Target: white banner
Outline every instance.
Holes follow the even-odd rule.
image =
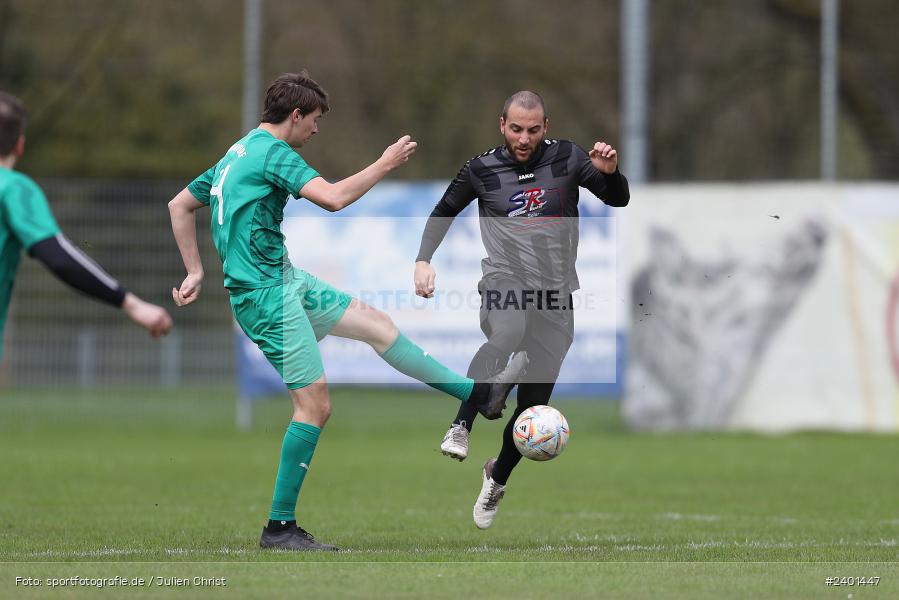
[[[896,343],[896,274],[899,269],[899,186],[785,184],[652,186],[632,189],[632,202],[624,213],[622,268],[626,264],[630,311],[628,369],[623,413],[628,424],[637,429],[706,429],[729,428],[771,431],[818,429],[899,431],[899,376]]]

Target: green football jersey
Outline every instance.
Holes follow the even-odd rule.
[[[254,129],[232,146],[218,163],[196,179],[187,188],[201,202],[210,207],[212,238],[223,265],[225,287],[231,289],[257,289],[281,284],[285,275],[291,268],[280,226],[283,219],[283,210],[290,195],[299,196],[300,189],[319,174],[306,163],[299,154],[286,143],[262,129]]]
[[[35,243],[54,236],[60,232],[44,194],[35,182],[24,174],[5,168],[0,168],[0,356],[2,356],[2,344],[4,327],[16,273],[20,262],[22,251],[30,249]]]

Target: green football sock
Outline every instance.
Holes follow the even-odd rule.
[[[387,363],[400,372],[439,390],[451,395],[462,401],[467,401],[472,391],[474,384],[474,380],[458,374],[443,365],[410,340],[400,333],[395,342],[380,355]]]
[[[321,429],[312,425],[293,421],[287,429],[282,446],[280,463],[277,475],[270,514],[270,520],[295,521],[295,511],[301,486],[312,459]]]

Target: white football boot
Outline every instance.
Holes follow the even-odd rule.
[[[469,441],[470,433],[463,424],[452,424],[446,433],[441,444],[440,448],[443,454],[461,462],[467,457],[468,453]]]
[[[486,461],[482,473],[482,488],[473,508],[473,518],[477,527],[481,529],[486,529],[490,527],[496,516],[498,509],[498,503],[504,497],[505,486],[497,483],[492,479],[492,473],[496,458],[491,458]]]

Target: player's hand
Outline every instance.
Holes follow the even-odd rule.
[[[610,145],[604,142],[596,142],[589,153],[590,160],[596,168],[605,174],[613,174],[616,170],[618,166],[618,158],[617,151]]]
[[[397,168],[408,161],[410,156],[417,149],[417,142],[413,141],[409,135],[404,135],[384,151],[380,160],[390,170]]]
[[[153,338],[158,338],[168,333],[171,329],[173,325],[172,318],[164,308],[144,301],[133,294],[129,292],[126,295],[122,308],[133,322],[146,329]]]
[[[419,261],[415,263],[414,280],[416,295],[426,298],[430,298],[434,296],[436,274],[435,270],[429,262],[423,261]]]
[[[203,277],[203,273],[193,273],[187,275],[180,287],[172,289],[172,293],[175,304],[180,307],[185,306],[194,302],[198,299],[201,289]]]

